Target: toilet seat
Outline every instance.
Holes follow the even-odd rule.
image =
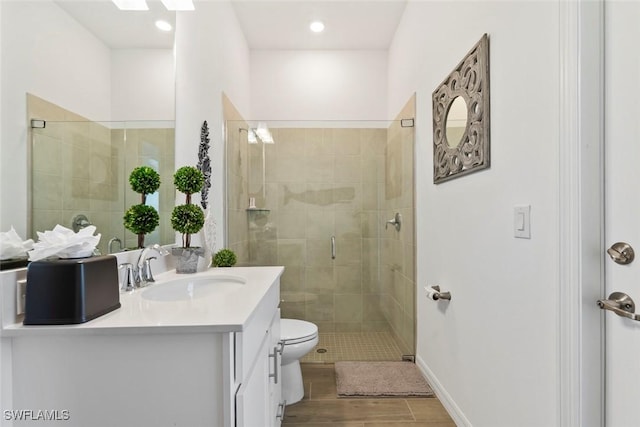
[[[280,326],[280,336],[284,345],[288,345],[301,343],[312,340],[317,337],[318,329],[316,325],[310,322],[294,319],[281,319]]]

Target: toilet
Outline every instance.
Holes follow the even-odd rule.
[[[283,347],[281,359],[281,363],[282,399],[289,405],[298,402],[303,398],[304,392],[300,363],[300,359],[310,351],[311,351],[318,342],[318,329],[316,325],[310,322],[294,319],[281,319],[280,326],[280,336]]]

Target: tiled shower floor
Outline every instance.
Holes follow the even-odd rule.
[[[396,343],[391,333],[387,332],[343,332],[339,333],[320,333],[318,343],[311,352],[304,356],[301,362],[310,363],[330,363],[338,361],[386,361],[401,360],[402,356],[402,352]],[[327,352],[322,352],[323,348]]]

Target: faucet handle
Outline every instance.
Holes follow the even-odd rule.
[[[120,290],[123,292],[127,292],[135,290],[136,279],[135,281],[134,266],[130,263],[121,263],[118,268],[121,269],[125,269],[124,275],[122,279],[121,286]]]
[[[153,260],[157,259],[157,257],[153,256],[145,259],[143,265],[143,269],[141,274],[142,280],[142,282],[151,283],[155,282],[155,280],[152,274],[151,266],[150,261]]]

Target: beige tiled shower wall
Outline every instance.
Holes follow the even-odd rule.
[[[276,144],[266,144],[266,196],[264,206],[269,212],[252,214],[250,221],[250,257],[255,263],[284,265],[286,269],[281,282],[282,316],[309,320],[317,324],[321,332],[388,331],[389,326],[381,308],[383,293],[378,274],[379,250],[378,240],[381,230],[380,205],[384,196],[385,146],[387,139],[387,128],[352,129],[316,129],[278,128],[271,131]],[[331,236],[336,239],[336,258],[331,257]]]
[[[414,127],[401,127],[401,119],[415,118],[415,97],[412,97],[389,127],[386,145],[386,165],[383,207],[385,220],[393,218],[396,212],[402,215],[402,224],[400,232],[391,226],[382,231],[380,272],[382,287],[382,303],[383,311],[394,333],[402,351],[406,354],[414,354],[415,308],[415,260],[416,246],[415,242],[414,193]]]
[[[172,242],[175,238],[170,226],[170,212],[174,202],[173,176],[174,160],[174,132],[172,128],[154,129],[114,129],[100,123],[90,121],[78,115],[32,95],[27,95],[28,118],[46,119],[46,127],[42,129],[31,129],[32,144],[31,151],[31,193],[32,197],[31,216],[31,233],[35,240],[37,231],[51,230],[57,223],[71,229],[74,216],[84,214],[102,236],[98,247],[103,254],[108,252],[107,244],[110,238],[118,237],[129,247],[136,247],[137,238],[123,228],[123,215],[128,206],[140,202],[140,197],[131,190],[128,183],[128,175],[133,168],[140,165],[150,165],[161,174],[161,187],[157,197],[161,225],[145,239],[147,243]]]

